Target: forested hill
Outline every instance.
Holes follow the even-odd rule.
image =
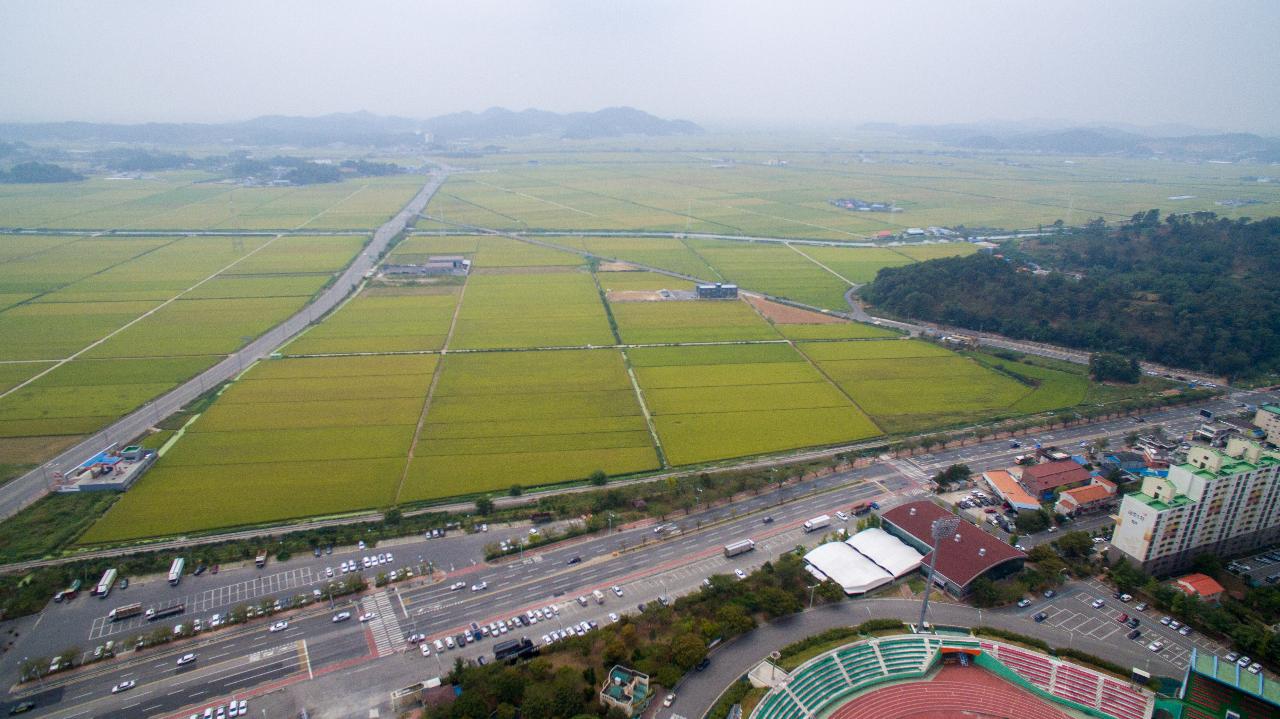
[[[899,315],[1085,349],[1132,353],[1154,362],[1235,377],[1280,370],[1280,217],[1255,222],[1220,219],[1210,213],[1171,216],[1162,222],[1157,211],[1137,214],[1131,224],[1114,231],[1095,223],[1072,234],[1027,241],[1007,253],[1008,259],[981,254],[884,269],[861,293],[870,304]],[[1039,275],[1027,270],[1032,263],[1053,272]]]

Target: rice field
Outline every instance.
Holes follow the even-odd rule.
[[[557,271],[523,274],[474,274],[467,280],[452,347],[459,349],[500,349],[597,345],[611,345],[615,342],[600,295],[590,273],[578,271]]]
[[[685,342],[717,342],[739,340],[778,340],[781,336],[746,303],[740,300],[691,301],[653,301],[611,302],[610,306],[623,342],[629,344],[643,344]]]
[[[657,468],[659,462],[641,409],[626,373],[621,353],[613,350],[447,354],[417,449],[398,497],[403,502],[506,489],[515,484],[527,486],[585,478],[598,469],[614,476]]]
[[[627,350],[668,459],[675,466],[794,449],[802,447],[855,441],[881,433],[872,420],[818,373],[798,352],[786,344],[642,348]]]
[[[312,327],[301,337],[289,344],[283,351],[290,355],[367,352],[380,353],[437,350],[444,346],[460,292],[457,287],[435,287],[421,288],[407,287],[403,288],[367,289],[342,306],[323,322]]]
[[[725,280],[755,291],[788,298],[813,306],[840,309],[848,308],[843,296],[851,286],[835,275],[819,266],[792,247],[777,243],[748,243],[725,240],[690,240],[688,244],[715,267]]]

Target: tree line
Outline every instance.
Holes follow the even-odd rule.
[[[861,293],[869,303],[895,314],[1019,338],[1124,355],[1235,378],[1280,370],[1280,218],[1228,220],[1208,211],[1160,218],[1158,210],[1135,214],[1129,224],[1110,230],[1099,220],[1073,233],[1027,239],[1005,247],[1005,256],[978,254],[884,269]]]

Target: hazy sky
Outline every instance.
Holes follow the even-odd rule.
[[[494,106],[569,111],[627,104],[662,115],[710,123],[837,125],[868,121],[931,123],[1040,117],[1142,124],[1173,123],[1280,134],[1280,1],[1095,0],[800,2],[597,1],[301,2],[218,2],[5,0],[0,5],[0,120],[221,121],[271,114],[307,115],[360,110],[416,117]]]

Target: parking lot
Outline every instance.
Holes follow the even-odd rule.
[[[1280,581],[1280,549],[1270,548],[1253,555],[1236,560],[1228,565],[1229,570],[1259,586],[1273,585]],[[1277,577],[1271,581],[1267,581],[1269,577]]]
[[[1159,623],[1163,614],[1152,608],[1142,612],[1136,609],[1137,602],[1124,603],[1114,597],[1111,589],[1095,581],[1078,583],[1075,591],[1068,590],[1049,600],[1040,599],[1024,610],[1029,619],[1041,611],[1047,615],[1043,623],[1069,632],[1069,636],[1086,635],[1102,641],[1120,642],[1129,641],[1146,646],[1159,640],[1164,646],[1159,653],[1165,659],[1181,669],[1186,669],[1193,646],[1203,653],[1225,655],[1228,650],[1217,642],[1194,632],[1187,636],[1180,635],[1177,630]],[[1118,619],[1125,614],[1140,621],[1141,637],[1131,640],[1126,637],[1131,628]],[[1105,605],[1095,609],[1091,603],[1101,598]]]

